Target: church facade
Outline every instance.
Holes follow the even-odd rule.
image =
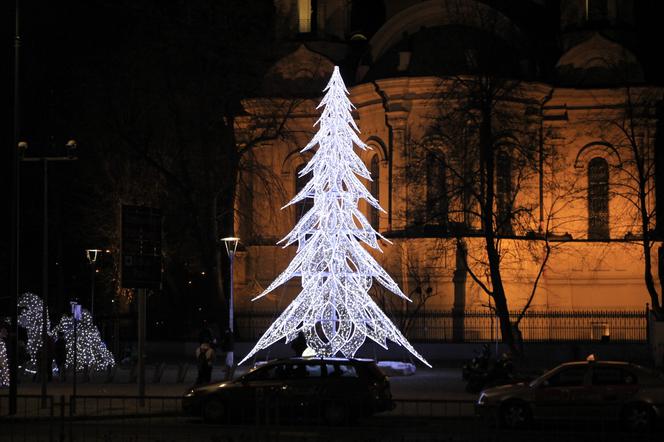
[[[491,308],[492,271],[485,241],[492,241],[498,256],[501,276],[510,310],[521,311],[525,306],[535,311],[642,310],[651,300],[644,275],[648,269],[659,292],[657,269],[660,244],[656,220],[658,147],[663,135],[659,115],[664,90],[648,83],[647,74],[630,48],[631,30],[638,25],[633,2],[624,0],[488,2],[470,0],[428,1],[275,1],[281,21],[277,32],[293,36],[291,45],[265,78],[265,97],[245,101],[248,116],[238,122],[239,132],[255,130],[254,118],[269,114],[284,119],[287,134],[256,149],[239,188],[235,226],[244,247],[235,264],[236,310],[280,312],[299,290],[298,280],[255,304],[250,301],[288,265],[296,250],[276,246],[308,208],[306,203],[281,209],[309,178],[297,174],[310,157],[299,152],[314,135],[321,92],[335,65],[341,66],[362,138],[372,149],[359,152],[373,179],[364,183],[385,209],[384,213],[365,205],[363,211],[374,227],[392,242],[381,243],[384,252],[376,257],[413,300],[412,305],[392,304],[386,308],[425,311],[472,311]],[[489,164],[481,144],[491,146]],[[376,297],[390,297],[376,288]]]

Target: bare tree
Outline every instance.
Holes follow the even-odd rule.
[[[664,276],[661,244],[658,250],[660,268],[658,272],[659,284],[655,280],[653,265],[653,248],[658,244],[660,239],[656,233],[656,177],[657,167],[655,143],[657,136],[662,136],[656,132],[657,119],[656,110],[662,101],[663,93],[660,89],[651,87],[635,87],[625,81],[626,85],[618,90],[620,97],[614,110],[602,114],[603,120],[599,122],[602,130],[602,137],[608,148],[613,149],[618,153],[619,161],[612,165],[612,172],[614,176],[612,194],[618,196],[628,204],[627,213],[631,214],[630,221],[635,231],[630,230],[625,234],[625,238],[641,245],[643,256],[643,277],[651,302],[652,310],[658,320],[664,320],[664,310],[660,299]],[[619,78],[624,78],[625,73],[616,66],[614,70]]]
[[[242,7],[239,1],[219,2],[202,0],[164,7],[151,0],[140,0],[131,4],[132,16],[124,40],[118,42],[117,53],[108,54],[105,65],[113,65],[114,69],[101,73],[101,79],[90,85],[91,116],[98,131],[115,143],[111,154],[118,162],[121,156],[143,167],[131,166],[139,177],[130,181],[131,185],[146,186],[140,175],[152,177],[158,185],[148,185],[152,194],[144,202],[159,202],[164,214],[165,239],[166,262],[186,266],[205,278],[209,302],[203,305],[210,311],[221,312],[226,308],[225,281],[227,277],[227,258],[219,241],[220,237],[234,235],[235,219],[245,214],[236,212],[239,187],[245,185],[247,175],[258,176],[258,182],[273,183],[272,172],[251,160],[255,151],[271,140],[288,137],[286,122],[297,100],[264,101],[267,108],[259,114],[248,115],[243,103],[247,98],[260,94],[263,76],[274,57],[274,36],[267,25],[273,22],[274,4],[266,0],[258,2],[251,8]],[[176,285],[176,281],[169,281],[172,272],[167,272],[167,284]],[[219,322],[224,323],[227,315],[223,315]]]
[[[575,193],[574,186],[543,182],[542,175],[546,165],[560,166],[557,153],[543,142],[542,108],[547,98],[546,94],[520,79],[527,76],[514,54],[500,37],[502,24],[500,18],[481,7],[467,11],[484,30],[462,34],[467,62],[455,72],[442,71],[439,87],[430,98],[435,108],[423,130],[413,129],[405,154],[407,164],[402,175],[418,196],[426,195],[417,203],[409,198],[406,216],[408,227],[434,237],[466,239],[466,268],[473,281],[491,299],[499,320],[502,339],[516,354],[521,354],[519,325],[531,303],[552,252],[552,239],[557,240],[553,223],[561,224],[564,220],[555,218],[565,201]],[[517,297],[508,295],[504,267],[524,265],[525,261],[534,264],[535,271],[529,281],[531,288],[515,320],[510,319],[510,305]],[[543,196],[546,185],[552,193],[546,205]]]

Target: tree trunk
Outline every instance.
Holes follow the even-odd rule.
[[[482,174],[485,178],[482,188],[484,195],[484,207],[482,208],[484,236],[492,288],[492,296],[494,300],[497,315],[499,319],[503,343],[507,344],[513,354],[521,356],[513,338],[513,330],[509,315],[509,309],[502,279],[499,253],[496,246],[494,214],[495,190],[495,155],[493,141],[491,104],[484,103],[480,125],[480,163],[484,169]]]
[[[215,316],[222,315],[218,320],[219,325],[225,327],[228,321],[226,297],[224,287],[224,280],[222,260],[222,250],[223,246],[220,242],[219,230],[217,220],[218,203],[217,197],[213,195],[209,202],[210,206],[208,210],[208,243],[208,260],[210,269],[211,285],[211,290],[213,297],[212,307],[215,312]]]

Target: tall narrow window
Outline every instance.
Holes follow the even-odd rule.
[[[609,13],[608,0],[585,0],[585,17],[587,22],[601,22],[607,20]]]
[[[307,198],[295,204],[295,222],[299,221],[302,217],[313,205],[313,199]],[[309,180],[311,176],[307,175],[300,177],[299,172],[306,166],[303,164],[298,166],[295,172],[295,195],[297,195],[304,187]]]
[[[500,234],[511,234],[512,232],[512,164],[511,159],[508,154],[504,152],[500,152],[496,159],[496,202],[497,212],[496,216],[497,226],[497,232]]]
[[[426,172],[427,184],[427,206],[425,209],[427,215],[426,218],[428,223],[441,226],[447,226],[448,220],[448,198],[446,178],[446,167],[444,158],[440,152],[429,152],[427,156],[427,168]]]
[[[588,169],[588,239],[609,239],[609,181],[608,164],[606,160],[597,156],[589,162]]]
[[[371,177],[373,181],[370,184],[370,191],[372,196],[378,200],[379,200],[380,165],[378,155],[374,155],[371,160],[370,167],[370,171]],[[379,210],[374,207],[370,205],[369,207],[370,213],[369,212],[370,217],[369,221],[374,229],[379,230]]]
[[[298,0],[298,31],[302,34],[315,33],[317,29],[318,0]]]

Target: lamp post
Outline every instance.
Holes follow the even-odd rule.
[[[227,355],[228,374],[232,373],[232,368],[234,364],[234,318],[234,286],[233,282],[234,270],[233,264],[239,239],[238,237],[227,237],[222,239],[225,245],[226,251],[230,261],[230,278],[229,301],[229,328],[231,343],[230,342],[231,347]]]
[[[25,162],[36,162],[41,163],[43,172],[43,200],[42,235],[42,331],[41,359],[38,370],[41,374],[41,397],[42,407],[46,407],[48,372],[52,369],[49,365],[48,353],[49,341],[47,326],[48,304],[48,265],[49,261],[48,252],[48,203],[49,199],[48,186],[48,166],[50,162],[55,162],[72,161],[77,160],[75,153],[78,146],[76,141],[72,139],[65,144],[66,156],[22,157],[28,148],[28,144],[25,140],[18,143],[20,161]]]
[[[96,263],[98,256],[102,251],[99,249],[85,249],[86,256],[90,265],[91,271],[91,290],[90,311],[93,321],[95,317],[94,314],[94,305],[95,283]]]
[[[74,339],[73,366],[73,372],[72,395],[70,402],[70,412],[72,415],[76,414],[76,406],[77,384],[77,366],[78,338],[77,325],[81,318],[81,306],[75,300],[70,302],[71,307],[73,327]]]

